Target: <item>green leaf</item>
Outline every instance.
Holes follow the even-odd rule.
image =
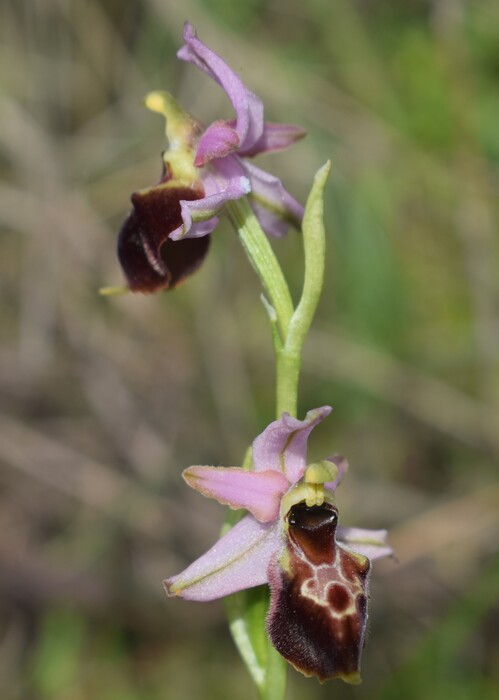
[[[307,201],[303,223],[303,239],[305,263],[304,281],[301,299],[292,317],[285,345],[288,350],[301,352],[301,348],[314,316],[323,286],[325,266],[325,230],[323,218],[323,212],[324,190],[331,167],[329,160],[316,174],[312,188]]]
[[[323,219],[323,206],[324,190],[331,166],[329,160],[317,173],[306,205],[303,223],[303,238],[305,265],[303,290],[300,301],[292,316],[282,347],[276,350],[277,372],[277,418],[284,410],[296,417],[299,378],[302,348],[314,316],[323,286],[325,266],[325,231]]]
[[[286,678],[286,663],[271,644],[265,629],[265,620],[269,602],[269,593],[266,585],[240,592],[226,598],[225,604],[229,621],[230,630],[241,656],[249,671],[258,689],[260,700],[279,700],[284,697]]]

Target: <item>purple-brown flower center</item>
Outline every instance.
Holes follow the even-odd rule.
[[[118,241],[118,256],[131,290],[150,293],[163,289],[173,289],[199,267],[204,259],[210,243],[210,237],[188,238],[176,242],[169,240],[169,235],[182,224],[180,201],[201,199],[205,194],[201,183],[191,186],[166,184],[164,181],[156,186],[134,193],[131,198],[133,208],[122,226]]]
[[[329,504],[308,506],[303,502],[291,507],[287,519],[289,541],[281,560],[274,564],[269,575],[272,597],[267,623],[269,635],[276,649],[298,669],[307,675],[315,675],[321,680],[338,677],[352,683],[359,682],[360,659],[367,621],[367,578],[371,564],[367,558],[343,548],[335,539],[338,518],[336,508]]]
[[[322,563],[332,561],[334,554],[334,539],[337,523],[337,511],[332,505],[326,504],[308,507],[305,503],[300,503],[293,506],[288,515],[289,534],[292,540],[304,553],[310,562],[318,565]]]

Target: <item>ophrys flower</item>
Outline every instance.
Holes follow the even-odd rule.
[[[118,242],[118,255],[129,287],[132,291],[151,292],[175,287],[200,266],[209,248],[209,235],[217,226],[220,214],[227,202],[247,196],[266,234],[282,236],[290,225],[300,226],[304,209],[284,188],[280,180],[249,162],[248,158],[258,154],[285,148],[304,135],[303,129],[290,125],[264,122],[263,102],[247,88],[237,74],[214,52],[198,39],[192,26],[187,22],[184,29],[185,45],[178,51],[178,57],[195,65],[220,85],[227,95],[235,111],[235,119],[229,121],[217,120],[206,128],[180,107],[168,92],[151,92],[146,98],[146,106],[164,116],[167,120],[166,133],[169,146],[163,155],[163,173],[158,184],[134,193],[131,198],[133,207],[121,229]]]
[[[249,471],[236,467],[195,466],[185,470],[184,477],[188,484],[202,493],[234,508],[244,508],[250,512],[227,533],[208,551],[181,573],[165,581],[166,592],[192,600],[206,601],[222,597],[240,590],[267,583],[270,587],[271,600],[266,629],[273,644],[286,659],[306,675],[315,675],[321,680],[338,677],[352,684],[360,680],[360,660],[367,622],[368,584],[371,561],[391,553],[391,549],[386,543],[386,531],[338,527],[338,513],[334,500],[334,492],[347,468],[347,461],[338,455],[307,465],[307,440],[312,429],[330,413],[331,407],[325,406],[309,412],[303,422],[286,414],[266,428],[253,442],[253,469]]]

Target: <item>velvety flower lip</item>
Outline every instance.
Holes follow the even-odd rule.
[[[210,237],[186,239],[176,244],[165,234],[165,229],[180,227],[182,214],[181,201],[194,200],[202,193],[202,185],[168,187],[166,183],[141,192],[137,192],[132,195],[133,208],[123,224],[118,239],[117,253],[131,291],[138,292],[151,293],[164,289],[174,289],[201,265],[209,248]]]
[[[178,57],[193,64],[218,83],[226,93],[237,116],[232,120],[217,120],[206,128],[180,107],[167,92],[154,91],[146,97],[146,107],[165,116],[168,148],[163,155],[163,174],[158,184],[134,193],[131,198],[132,209],[121,228],[118,241],[118,256],[130,290],[148,293],[175,288],[201,265],[208,251],[209,240],[188,241],[208,237],[219,224],[219,217],[228,202],[247,196],[264,231],[270,235],[282,236],[292,226],[300,228],[304,208],[285,189],[279,179],[249,163],[247,157],[285,148],[304,136],[305,131],[292,125],[265,123],[263,105],[260,99],[247,89],[237,74],[214,52],[198,39],[193,26],[186,22],[184,29],[184,45],[178,52]]]
[[[245,508],[249,513],[183,572],[164,581],[167,594],[197,601],[208,601],[268,582],[271,592],[271,603],[267,623],[270,639],[281,654],[299,670],[322,680],[337,677],[351,683],[359,682],[360,657],[364,642],[367,620],[368,578],[372,561],[391,554],[392,550],[386,542],[386,531],[338,527],[338,516],[333,493],[349,467],[344,457],[335,455],[319,462],[307,464],[307,443],[311,430],[332,412],[328,405],[308,412],[304,420],[298,420],[285,413],[265,429],[253,442],[253,466],[251,470],[234,467],[193,466],[183,472],[186,482],[201,493],[233,508]]]

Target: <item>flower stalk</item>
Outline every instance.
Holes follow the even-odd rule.
[[[241,243],[250,262],[258,276],[265,292],[270,302],[270,306],[274,309],[281,338],[286,338],[290,321],[294,311],[291,295],[282,270],[273,251],[268,238],[263,231],[246,198],[244,198],[228,203],[227,210],[230,218],[237,231]]]
[[[246,200],[237,200],[228,204],[229,215],[245,251],[262,284],[269,301],[264,300],[272,326],[273,343],[276,361],[276,418],[285,412],[297,417],[298,390],[302,348],[318,304],[323,285],[325,262],[325,231],[323,221],[323,202],[324,188],[331,168],[328,161],[317,173],[307,203],[303,220],[304,282],[300,300],[295,310],[285,277],[269,242]],[[285,661],[272,645],[264,631],[270,593],[264,588],[255,589],[234,594],[227,599],[226,606],[232,636],[258,690],[260,700],[281,700],[285,695],[287,669]]]
[[[277,323],[279,334],[273,333],[273,342],[276,361],[276,418],[286,411],[293,416],[297,416],[298,387],[302,348],[315,313],[323,286],[325,263],[325,231],[323,221],[323,194],[331,164],[327,162],[317,173],[307,202],[303,223],[303,240],[305,265],[303,291],[298,306],[294,308],[287,282],[271,246],[249,204],[245,199],[228,203],[228,211],[246,253],[261,282],[269,301],[267,308],[272,324]]]

